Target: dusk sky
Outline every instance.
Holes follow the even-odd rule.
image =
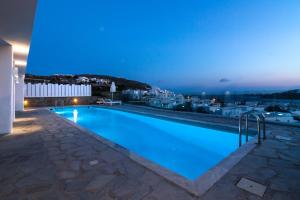
[[[28,63],[27,73],[40,74],[44,75],[61,73],[68,74],[91,73],[117,76],[149,83],[149,84],[178,91],[190,91],[194,92],[232,90],[238,91],[300,88],[300,0],[280,0],[187,0],[183,1],[169,0],[154,0],[148,1],[134,0],[40,0],[37,11]]]

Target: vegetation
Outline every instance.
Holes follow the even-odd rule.
[[[278,105],[271,105],[273,106],[269,106],[265,108],[265,111],[268,112],[280,112],[286,113],[290,112]]]
[[[151,89],[151,86],[148,84],[133,80],[130,80],[123,78],[116,77],[104,75],[103,75],[85,74],[76,75],[79,77],[79,76],[83,76],[89,78],[106,79],[110,81],[111,82],[115,82],[116,86],[119,91],[127,89],[137,89],[146,90]],[[92,84],[93,86],[93,83]]]
[[[183,104],[180,104],[176,105],[173,109],[176,111],[192,111],[192,109],[191,102],[187,102]]]
[[[298,115],[294,115],[293,118],[295,120],[300,121],[300,116]]]
[[[195,111],[199,113],[202,113],[209,114],[209,111],[204,107],[198,107]]]
[[[284,92],[278,93],[266,94],[262,95],[263,98],[270,99],[288,99],[295,100],[300,99],[300,89],[294,89],[296,90],[291,90]]]

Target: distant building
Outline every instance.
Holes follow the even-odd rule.
[[[148,92],[147,90],[131,89],[126,89],[128,90],[123,90],[122,93],[123,97],[124,97],[128,100],[142,100],[142,99]]]
[[[198,109],[196,108],[203,107],[207,108],[208,111],[208,108],[211,104],[211,100],[210,99],[206,99],[194,98],[192,96],[191,101],[192,109],[195,110],[196,110]]]
[[[74,75],[72,74],[53,74],[53,76],[55,76],[62,77],[60,76],[65,77],[74,77]]]
[[[96,83],[101,86],[105,85],[109,85],[110,84],[110,80],[108,79],[96,79]]]
[[[197,96],[191,96],[191,102],[192,104],[196,104],[200,103],[200,98]]]
[[[157,107],[169,109],[173,109],[176,105],[180,104],[184,104],[186,101],[183,95],[181,94],[176,94],[173,92],[168,90],[164,90],[157,87],[152,87],[152,88],[149,92],[148,105],[155,107]]]
[[[185,103],[185,99],[183,95],[181,94],[176,94],[175,97],[175,103],[178,104],[184,104]]]
[[[80,77],[76,79],[76,82],[79,83],[89,83],[90,79],[89,81],[89,78],[82,76],[84,77]]]

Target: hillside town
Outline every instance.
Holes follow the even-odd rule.
[[[191,95],[176,93],[172,91],[152,86],[136,81],[108,76],[96,75],[66,75],[57,74],[50,76],[43,76],[27,75],[24,82],[37,83],[79,84],[92,85],[92,96],[97,96],[109,98],[109,89],[112,82],[116,82],[117,93],[116,97],[123,101],[124,103],[140,105],[154,107],[164,109],[180,111],[201,113],[217,115],[227,117],[235,118],[239,117],[242,113],[253,110],[265,114],[267,120],[286,123],[300,123],[300,90],[293,90],[285,92],[272,94],[254,94],[256,95],[231,94],[229,90],[220,95],[207,94],[203,92],[199,95]]]
[[[150,91],[144,90],[138,90],[130,89],[121,91],[123,99],[129,103],[141,103],[148,106],[157,107],[164,109],[169,109],[179,111],[194,112],[218,115],[228,117],[238,118],[242,113],[254,110],[265,115],[267,120],[286,123],[300,123],[300,99],[289,100],[287,99],[266,99],[259,97],[250,100],[244,99],[236,100],[235,98],[231,98],[227,91],[224,95],[191,95],[193,96],[178,94],[168,90],[164,90],[157,87],[152,87]],[[294,92],[300,93],[300,89]]]

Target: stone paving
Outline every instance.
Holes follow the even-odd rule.
[[[203,200],[217,199],[300,199],[300,128],[272,125],[267,127],[273,133],[262,145],[258,146],[246,156],[206,193],[200,197],[193,196],[188,192],[133,161],[126,156],[102,143],[94,138],[46,110],[34,109],[19,113],[18,112],[13,134],[0,137],[0,199],[75,199],[130,199],[161,200],[168,199],[173,200],[205,199]],[[266,192],[262,198],[239,188],[235,185],[242,178],[247,178],[267,186]],[[276,139],[276,135],[290,137],[291,140]],[[228,123],[224,118],[221,123]],[[142,110],[144,108],[133,108]]]

